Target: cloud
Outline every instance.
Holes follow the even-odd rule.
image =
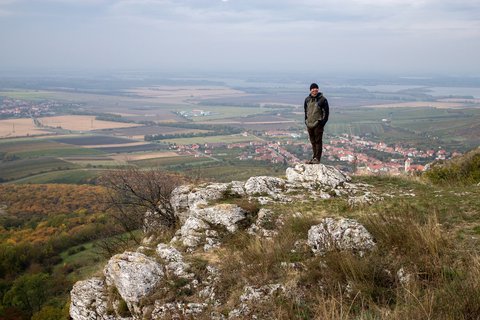
[[[85,0],[0,0],[0,16],[10,14],[10,17],[0,19],[0,32],[5,50],[0,51],[0,66],[16,60],[20,65],[28,60],[32,64],[54,64],[61,60],[74,64],[87,64],[105,66],[166,66],[183,65],[182,61],[193,61],[197,67],[252,67],[289,68],[310,67],[309,57],[322,64],[322,68],[374,68],[395,69],[462,65],[462,69],[468,69],[468,64],[477,65],[475,55],[480,54],[480,2],[472,0],[324,0]],[[35,53],[30,49],[35,42]]]

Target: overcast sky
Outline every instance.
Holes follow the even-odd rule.
[[[163,71],[184,71],[308,72],[313,71],[333,73],[391,73],[405,75],[423,74],[480,75],[480,0],[149,0],[0,0],[0,70],[46,70],[50,69],[113,70],[137,69]]]

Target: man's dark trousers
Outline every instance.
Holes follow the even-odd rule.
[[[323,138],[324,126],[320,125],[317,125],[317,126],[313,128],[308,128],[307,126],[307,129],[309,136],[310,141],[312,145],[313,153],[313,158],[315,158],[319,161],[321,160],[323,145]]]

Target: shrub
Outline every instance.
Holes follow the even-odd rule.
[[[447,161],[434,163],[430,169],[424,173],[424,176],[431,182],[435,184],[445,184],[468,185],[480,182],[480,148],[478,148],[470,152],[459,158],[457,158]]]

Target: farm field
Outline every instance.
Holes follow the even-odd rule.
[[[464,108],[466,107],[465,103],[456,102],[450,101],[412,101],[414,102],[391,103],[387,104],[383,104],[365,105],[361,107],[378,108],[428,108],[430,107],[442,109],[447,109]]]
[[[187,176],[196,178],[197,179],[219,181],[219,182],[242,181],[248,180],[251,176],[283,176],[285,173],[286,167],[279,165],[273,165],[269,163],[250,162],[240,161],[231,161],[227,162],[219,162],[207,164],[200,166],[182,168],[182,172]]]
[[[25,118],[23,119],[14,119],[0,120],[0,139],[5,138],[22,137],[29,136],[48,135],[53,133],[48,131],[48,130],[36,127],[32,119],[30,118]]]
[[[172,157],[165,157],[159,158],[147,159],[132,161],[130,162],[133,164],[140,167],[160,167],[165,168],[176,167],[180,167],[190,165],[195,165],[200,163],[213,162],[210,158],[197,157],[190,155],[177,155]]]
[[[20,90],[0,90],[0,96],[3,96],[15,99],[30,100],[39,100],[48,99],[52,97],[52,93],[50,91],[36,90],[28,90],[22,89]]]
[[[94,184],[96,179],[107,169],[100,169],[90,168],[88,169],[76,169],[56,171],[48,172],[34,175],[19,179],[14,181],[15,184],[74,184],[78,185],[83,184]]]
[[[54,128],[61,128],[66,130],[79,131],[88,131],[105,129],[109,129],[131,127],[142,126],[139,124],[118,122],[98,120],[93,116],[68,115],[70,116],[62,116],[48,117],[38,118],[42,125]]]
[[[169,139],[161,140],[168,143],[174,143],[178,145],[200,144],[211,143],[232,143],[243,142],[256,141],[260,141],[261,139],[251,135],[246,136],[240,135],[226,135],[222,136],[215,136],[199,137],[187,138]]]
[[[132,154],[116,154],[110,157],[118,161],[125,161],[127,162],[145,160],[151,159],[166,158],[170,158],[179,157],[179,155],[175,152],[169,151],[167,151],[163,152],[151,152]]]
[[[53,140],[37,137],[39,138],[24,138],[8,139],[4,139],[0,140],[0,152],[9,153],[13,153],[30,151],[45,150],[62,149],[67,148],[72,146],[67,144],[61,143]]]
[[[197,106],[193,109],[199,109],[212,113],[209,115],[195,117],[191,117],[194,122],[206,122],[214,120],[224,119],[228,122],[230,118],[240,117],[244,117],[263,114],[267,112],[271,112],[271,109],[265,108],[240,107],[230,106]],[[187,111],[192,110],[191,109],[184,109]]]
[[[249,95],[244,92],[227,87],[215,86],[153,86],[151,87],[135,88],[125,91],[129,93],[137,95],[141,97],[152,98],[164,103],[179,104],[183,104],[205,99],[228,97],[239,97]]]
[[[84,146],[89,147],[97,145],[111,145],[137,143],[129,139],[122,138],[118,137],[107,136],[97,135],[84,135],[80,136],[67,136],[56,138],[50,139],[57,142],[73,145]]]
[[[0,181],[4,181],[4,182],[18,179],[33,175],[52,171],[65,170],[76,168],[77,166],[68,162],[56,158],[50,157],[43,157],[45,158],[29,159],[12,161],[0,162]]]
[[[101,134],[105,132],[111,135],[127,137],[131,139],[143,140],[145,135],[166,134],[178,134],[201,133],[205,133],[210,132],[209,130],[193,129],[177,127],[167,126],[146,126],[126,128],[121,128],[113,129],[106,131],[95,131],[93,132]]]

